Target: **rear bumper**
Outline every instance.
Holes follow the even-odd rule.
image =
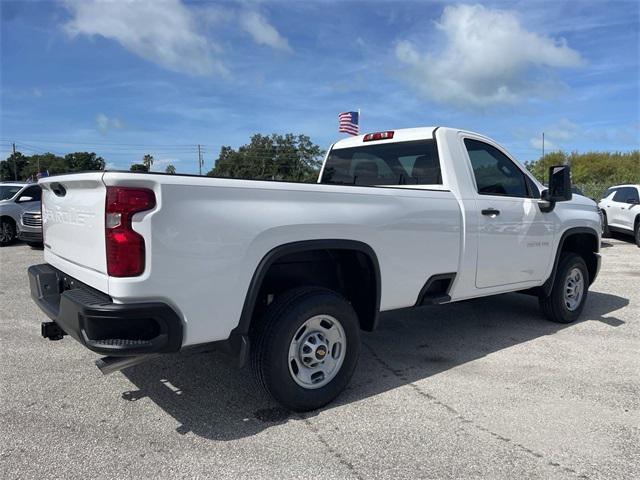
[[[159,302],[124,304],[115,304],[108,295],[91,288],[68,276],[48,264],[29,266],[28,273],[32,298],[41,309],[66,333],[94,352],[115,356],[124,356],[173,352],[181,349],[183,334],[183,325],[178,315],[169,305]]]

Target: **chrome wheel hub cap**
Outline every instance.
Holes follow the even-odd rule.
[[[566,306],[569,311],[574,311],[579,307],[584,293],[584,277],[582,273],[578,268],[574,268],[569,273],[565,281],[564,294],[564,301]]]
[[[329,315],[317,315],[306,320],[299,328],[291,341],[288,356],[289,371],[292,377],[297,384],[307,389],[315,389],[326,385],[337,375],[343,363],[346,351],[346,336],[343,328],[337,319]]]

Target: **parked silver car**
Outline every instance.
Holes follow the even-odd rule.
[[[41,187],[36,184],[31,184],[16,182],[2,182],[0,185],[0,247],[11,244],[17,237],[22,220],[22,215],[28,211],[40,211]]]
[[[42,219],[40,207],[36,209],[27,211],[22,214],[20,223],[18,229],[18,238],[33,248],[41,248],[43,244]]]

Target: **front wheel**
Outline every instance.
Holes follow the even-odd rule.
[[[602,236],[604,238],[609,238],[611,237],[611,233],[608,224],[607,216],[603,211],[602,219],[603,223]]]
[[[308,411],[322,407],[337,397],[347,385],[355,369],[360,351],[360,330],[357,316],[351,305],[339,294],[328,289],[313,287],[304,287],[291,290],[276,298],[252,334],[252,366],[258,380],[271,396],[282,405],[294,411]]]
[[[571,323],[579,317],[584,307],[588,292],[589,282],[589,274],[584,258],[574,253],[564,253],[561,257],[556,273],[552,290],[549,296],[539,296],[539,304],[544,314],[549,320],[560,323]]]
[[[640,247],[640,219],[637,219],[635,223],[634,234],[635,242],[638,247]]]
[[[11,220],[5,219],[0,220],[0,246],[5,246],[13,243],[16,237],[16,231],[15,226]]]

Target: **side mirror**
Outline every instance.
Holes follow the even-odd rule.
[[[563,165],[561,166],[553,166],[549,168],[549,182],[548,197],[545,199],[551,202],[555,202],[568,201],[572,199],[572,195],[570,173],[570,167]]]
[[[562,166],[553,166],[549,168],[549,188],[542,191],[541,193],[540,210],[546,213],[551,212],[555,207],[555,202],[568,201],[572,199],[572,195],[570,175],[570,166],[560,165]]]
[[[22,196],[17,199],[17,201],[18,203],[29,202],[34,200],[33,197],[29,196]]]

